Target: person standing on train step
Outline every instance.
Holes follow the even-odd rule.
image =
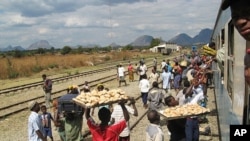
[[[47,108],[50,108],[51,99],[52,85],[52,80],[48,78],[47,78],[46,74],[44,74],[42,75],[43,83],[43,89],[45,93],[45,103]]]
[[[28,119],[28,140],[31,141],[47,141],[47,139],[44,135],[43,137],[43,130],[42,121],[40,120],[38,112],[40,111],[40,107],[38,103],[36,101],[32,101],[28,103],[28,107],[31,112]]]
[[[147,117],[150,123],[146,128],[146,141],[164,141],[164,135],[160,125],[160,116],[156,110],[151,110],[147,113]]]

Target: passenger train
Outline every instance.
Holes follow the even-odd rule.
[[[210,40],[216,43],[216,49],[218,50],[223,47],[225,48],[224,70],[223,72],[215,71],[214,74],[215,90],[216,104],[218,112],[219,128],[221,136],[221,141],[228,141],[230,137],[230,126],[228,125],[233,125],[250,124],[249,107],[249,94],[250,90],[248,86],[245,82],[244,75],[244,56],[247,48],[250,44],[239,34],[237,30],[233,25],[231,19],[231,13],[230,8],[223,11],[220,7],[218,12],[212,35]]]

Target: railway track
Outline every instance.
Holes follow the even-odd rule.
[[[6,106],[0,107],[0,119],[5,118],[9,116],[20,112],[28,109],[27,107],[27,103],[34,100],[41,104],[44,104],[44,96],[40,96],[36,97],[24,100],[20,102],[15,102],[17,103],[10,104]],[[99,84],[102,83],[104,83],[103,84],[117,79],[117,74],[112,74],[114,75],[109,75],[101,78],[90,81],[89,80],[90,87],[94,87]],[[59,90],[52,93],[51,96],[55,98],[57,98],[67,93],[67,88],[65,88],[60,90]],[[81,83],[83,84],[78,84],[79,88],[80,87],[85,84]],[[147,67],[150,68],[153,66],[151,65]],[[126,74],[127,76],[127,71]]]
[[[20,102],[13,103],[9,104],[6,106],[0,107],[0,119],[2,119],[14,114],[18,113],[22,111],[27,110],[27,104],[30,100],[31,101],[35,100],[41,104],[44,104],[44,96],[37,96],[39,97],[29,98]],[[96,73],[100,73],[105,71],[109,71],[118,67],[116,66],[110,66],[112,67],[107,67],[91,71],[89,71],[77,74],[64,77],[55,78],[52,80],[53,82],[58,81],[62,81],[75,78],[78,77],[89,75]],[[29,89],[30,88],[34,87],[41,86],[43,82],[41,80],[40,82],[30,83],[32,84],[27,84],[19,86],[1,90],[0,94],[7,93],[13,93],[19,90]],[[111,75],[101,78],[90,81],[89,80],[90,87],[94,87],[98,84],[102,83],[106,83],[114,80],[117,79],[116,74],[112,75]],[[58,90],[52,93],[53,98],[57,98],[65,94],[67,90],[67,88],[63,88],[65,89]],[[147,63],[148,69],[152,67],[152,64],[148,64]],[[78,84],[79,88],[80,87],[85,84],[81,83],[83,84]]]
[[[116,68],[116,66],[110,66],[112,67],[108,67],[94,70],[80,73],[72,75],[59,77],[58,78],[50,79],[54,82],[65,81],[65,80],[72,79],[78,77],[86,76],[90,74],[99,73],[106,71],[108,71]],[[25,89],[29,89],[33,87],[41,86],[43,83],[43,81],[38,81],[40,82],[29,83],[31,84],[25,84],[9,88],[3,89],[0,90],[0,94],[13,93],[17,91],[23,90]]]
[[[75,78],[85,76],[92,74],[101,73],[103,72],[112,70],[117,68],[117,66],[113,64],[117,64],[122,63],[127,65],[128,63],[127,59],[126,61],[122,61],[114,62],[110,64],[109,63],[103,64],[101,65],[108,66],[110,67],[104,67],[102,68],[89,71],[87,71],[71,75],[58,77],[56,78],[52,78],[50,79],[54,82],[53,83]],[[8,88],[0,89],[0,95],[5,94],[19,92],[23,90],[33,88],[31,87],[35,87],[42,86],[43,85],[43,81],[39,81],[37,82],[26,84],[21,85]],[[147,58],[144,60],[148,60],[153,58]],[[133,61],[132,63],[137,63],[137,61]]]
[[[45,103],[44,102],[44,96],[40,96],[38,97],[37,97],[29,99],[19,102],[5,106],[0,108],[0,119],[17,113],[28,109],[27,104],[29,101],[33,101],[34,100],[41,104]],[[90,87],[94,87],[100,83],[106,83],[114,80],[117,79],[116,74],[112,75],[111,75],[98,79],[94,80],[89,82],[90,86]],[[66,89],[63,89],[53,92],[52,95],[54,98],[57,98],[61,96],[66,94],[67,90],[67,88],[64,88]],[[80,86],[82,85],[84,84],[80,84]]]

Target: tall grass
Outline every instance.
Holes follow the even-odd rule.
[[[103,54],[105,53],[100,54],[96,53],[92,54],[80,54],[58,55],[39,55],[31,56],[20,58],[0,58],[0,63],[1,67],[0,72],[0,79],[9,79],[13,78],[30,76],[45,70],[50,70],[74,68],[86,66],[90,65],[90,63],[96,65],[94,64],[101,63],[106,61],[119,60],[128,60],[135,57],[141,56],[141,53],[137,52],[112,52]]]

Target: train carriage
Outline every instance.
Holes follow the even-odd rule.
[[[229,134],[229,125],[242,124],[250,124],[249,115],[249,86],[245,83],[244,72],[244,56],[246,49],[250,44],[243,38],[240,35],[233,25],[231,19],[231,12],[229,7],[227,10],[223,11],[219,9],[216,21],[213,32],[210,40],[216,43],[216,49],[219,50],[224,46],[225,54],[222,72],[216,72],[215,70],[214,77],[215,83],[217,84],[215,88],[216,101],[218,112],[218,116],[220,125],[219,125],[221,133],[221,140],[225,141],[229,140],[230,135]]]

